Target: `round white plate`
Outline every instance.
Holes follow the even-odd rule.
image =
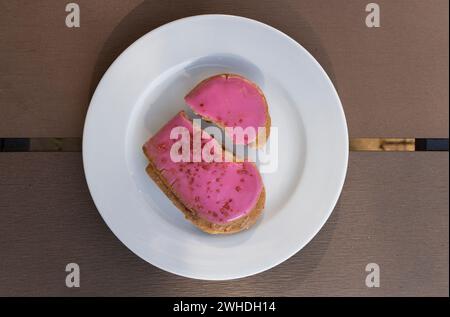
[[[345,116],[338,96],[329,78],[319,64],[303,47],[283,33],[265,24],[246,18],[223,15],[204,15],[186,18],[169,23],[144,35],[121,54],[104,75],[96,90],[89,107],[85,123],[83,139],[83,160],[87,182],[94,201],[104,220],[117,237],[131,250],[146,261],[164,270],[186,277],[211,280],[224,280],[248,276],[268,269],[284,261],[304,247],[317,233],[331,214],[343,186],[348,161],[348,137]],[[278,167],[275,172],[262,175],[267,195],[266,208],[259,222],[245,232],[227,236],[213,236],[200,231],[184,218],[182,214],[155,185],[145,172],[147,161],[141,149],[143,143],[181,109],[187,109],[182,97],[201,80],[211,75],[224,72],[237,73],[249,78],[261,87],[267,97],[273,127],[278,128]]]

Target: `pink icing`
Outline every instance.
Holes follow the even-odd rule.
[[[188,208],[196,211],[198,216],[214,223],[223,224],[237,219],[247,214],[255,207],[263,187],[259,172],[254,164],[247,162],[173,162],[170,156],[170,148],[177,140],[170,139],[170,133],[173,128],[181,126],[188,128],[192,136],[193,129],[192,122],[186,118],[184,112],[180,112],[145,143],[144,150],[155,166],[165,178],[180,201]],[[213,139],[201,141],[202,143],[217,142]]]
[[[257,134],[258,127],[265,127],[267,120],[267,111],[265,99],[255,84],[237,75],[219,75],[210,78],[201,83],[190,92],[185,98],[186,103],[191,107],[194,112],[214,122],[223,127],[240,127],[245,128],[250,127],[254,128]],[[256,133],[253,137],[249,137],[240,142],[234,138],[235,143],[242,144],[249,144],[256,140]]]

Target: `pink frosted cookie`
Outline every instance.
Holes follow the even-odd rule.
[[[210,233],[234,233],[250,227],[257,219],[264,208],[265,192],[261,177],[255,165],[249,162],[207,162],[203,159],[199,162],[193,162],[193,126],[191,120],[181,111],[167,123],[143,145],[143,150],[149,161],[146,171],[160,188],[185,215],[191,222],[204,231]],[[184,127],[190,134],[190,152],[188,162],[173,160],[173,153],[179,150],[173,150],[173,145],[181,139],[170,139],[171,130],[176,127]],[[214,139],[208,136],[208,140],[202,140],[202,147],[211,142],[215,142],[220,147]]]
[[[270,133],[271,120],[268,109],[268,105],[263,93],[256,84],[241,76],[234,74],[220,74],[206,79],[201,82],[195,87],[189,93],[185,98],[186,103],[190,106],[192,110],[206,120],[214,123],[222,128],[229,127],[233,128],[239,127],[243,129],[252,128],[245,131],[254,132],[245,134],[241,137],[237,137],[238,133],[228,133],[236,144],[248,144],[252,146],[260,147],[266,143]]]

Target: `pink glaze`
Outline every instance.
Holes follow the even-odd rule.
[[[193,111],[201,116],[214,122],[223,127],[240,127],[244,128],[251,127],[255,129],[255,135],[241,141],[234,139],[235,143],[240,144],[248,144],[255,141],[258,127],[265,127],[267,120],[267,110],[266,103],[261,91],[257,87],[257,86],[244,78],[236,75],[221,75],[214,76],[202,82],[189,93],[185,98],[186,103],[191,107]]]
[[[255,206],[259,198],[263,185],[260,175],[254,164],[247,162],[176,162],[171,161],[170,152],[171,147],[177,140],[170,139],[170,132],[174,127],[181,126],[186,127],[192,135],[193,128],[192,123],[185,115],[182,110],[144,144],[144,150],[155,166],[165,178],[178,198],[187,208],[196,210],[198,216],[214,223],[223,224],[237,219],[249,213]],[[213,139],[201,141],[202,143],[217,142]]]

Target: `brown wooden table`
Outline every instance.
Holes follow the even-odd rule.
[[[310,244],[289,260],[275,268],[252,277],[226,282],[207,282],[178,277],[157,269],[134,255],[115,237],[102,220],[94,205],[87,189],[79,149],[74,152],[0,152],[0,295],[194,295],[273,296],[280,295],[449,296],[449,159],[448,152],[350,152],[348,176],[339,202],[328,222]],[[309,50],[323,66],[334,82],[342,100],[348,121],[350,137],[448,138],[449,86],[449,4],[447,0],[378,0],[381,10],[381,28],[367,28],[365,7],[370,1],[354,0],[286,1],[252,0],[128,1],[78,0],[81,10],[81,28],[66,28],[66,1],[0,1],[0,138],[80,138],[85,115],[91,95],[103,73],[121,51],[143,34],[169,21],[186,16],[209,13],[235,14],[256,19],[274,26],[294,38]],[[65,287],[65,265],[71,262],[79,263],[81,270],[81,288]],[[380,288],[367,288],[365,266],[371,262],[378,263],[382,272]]]

